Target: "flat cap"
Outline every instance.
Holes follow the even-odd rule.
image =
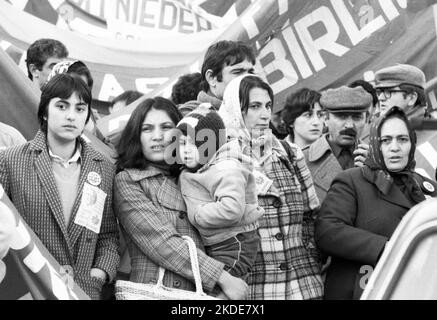
[[[344,86],[334,89],[329,89],[323,92],[320,101],[321,106],[327,111],[332,113],[341,112],[366,112],[372,104],[372,95],[370,94],[361,87],[351,88]]]
[[[426,84],[426,80],[425,75],[422,70],[414,66],[405,64],[398,64],[393,66],[381,69],[375,73],[376,88],[386,88],[395,87],[404,84],[413,85],[418,87],[424,89]]]

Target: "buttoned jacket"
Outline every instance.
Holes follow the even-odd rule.
[[[141,283],[157,283],[160,265],[166,270],[163,282],[164,286],[187,290],[194,290],[194,278],[191,266],[188,247],[182,235],[191,236],[198,248],[198,257],[203,287],[206,292],[210,292],[214,289],[225,265],[209,257],[204,252],[204,248],[197,231],[190,223],[187,216],[185,204],[175,178],[163,170],[151,166],[147,170],[131,169],[126,169],[117,174],[114,183],[114,209],[120,221],[121,228],[130,254],[132,270],[130,276],[130,281]]]
[[[104,156],[93,149],[81,138],[78,139],[82,146],[81,159],[81,169],[77,194],[71,194],[75,198],[70,223],[66,225],[61,201],[52,169],[52,165],[48,150],[46,136],[43,132],[39,131],[33,140],[20,146],[10,148],[0,152],[0,182],[18,211],[63,269],[56,271],[72,273],[75,282],[93,299],[99,299],[103,282],[91,277],[89,272],[93,268],[98,268],[106,272],[111,281],[114,277],[119,263],[118,242],[118,228],[116,218],[112,209],[112,196],[113,180],[115,172],[114,167]],[[98,186],[106,195],[101,226],[98,234],[74,222],[81,202],[83,188],[91,172],[97,173],[102,178]]]
[[[304,154],[307,166],[311,173],[316,192],[320,203],[323,202],[334,178],[343,170],[340,164],[334,154],[327,140],[326,134],[323,135],[312,144],[302,150]]]
[[[332,257],[332,262],[328,269],[325,284],[325,299],[359,299],[366,283],[366,270],[374,268],[387,242],[404,216],[415,204],[405,196],[397,185],[393,183],[389,190],[385,193],[380,190],[370,178],[370,169],[366,166],[362,168],[353,168],[342,172],[335,178],[324,202],[321,207],[316,223],[315,234],[317,245],[324,253]],[[432,197],[437,197],[437,184],[433,181],[415,173],[415,179],[426,195]]]

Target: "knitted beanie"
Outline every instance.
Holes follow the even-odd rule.
[[[201,146],[208,151],[212,151],[210,145],[202,146],[206,143],[214,143],[214,152],[212,153],[205,154],[208,160],[213,156],[222,145],[226,143],[226,132],[224,123],[219,114],[207,105],[201,105],[193,111],[189,113],[178,123],[177,128],[181,131],[183,135],[188,136],[193,140],[198,150]]]

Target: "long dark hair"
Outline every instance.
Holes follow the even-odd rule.
[[[78,97],[84,101],[88,106],[86,122],[87,123],[91,115],[91,107],[92,97],[90,89],[87,86],[81,79],[76,76],[68,74],[59,74],[54,77],[41,88],[42,92],[37,114],[41,130],[45,133],[47,133],[47,127],[48,107],[51,100],[55,98],[67,99],[71,97],[73,93],[77,93]]]
[[[133,112],[125,128],[122,133],[118,144],[116,148],[118,153],[117,172],[119,172],[125,169],[146,169],[149,163],[142,153],[141,135],[141,131],[144,120],[151,109],[160,110],[165,111],[176,126],[183,117],[177,108],[170,100],[160,97],[155,97],[155,98],[142,101]]]
[[[245,76],[241,81],[239,91],[239,98],[240,100],[242,113],[246,113],[249,107],[249,95],[250,91],[254,88],[258,88],[266,90],[268,93],[273,105],[274,99],[274,95],[272,89],[269,84],[265,82],[260,78],[256,76]]]

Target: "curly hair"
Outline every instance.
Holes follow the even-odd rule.
[[[40,39],[31,44],[27,51],[27,57],[26,62],[28,73],[28,77],[33,81],[33,77],[30,71],[30,66],[31,64],[35,65],[38,70],[42,70],[42,68],[46,62],[50,57],[67,58],[69,54],[67,49],[64,44],[57,40],[51,39]]]
[[[176,105],[183,104],[189,101],[197,100],[197,95],[201,90],[201,86],[200,88],[202,78],[201,74],[198,72],[194,73],[182,75],[174,85],[172,91],[171,98],[172,102],[176,104]]]

